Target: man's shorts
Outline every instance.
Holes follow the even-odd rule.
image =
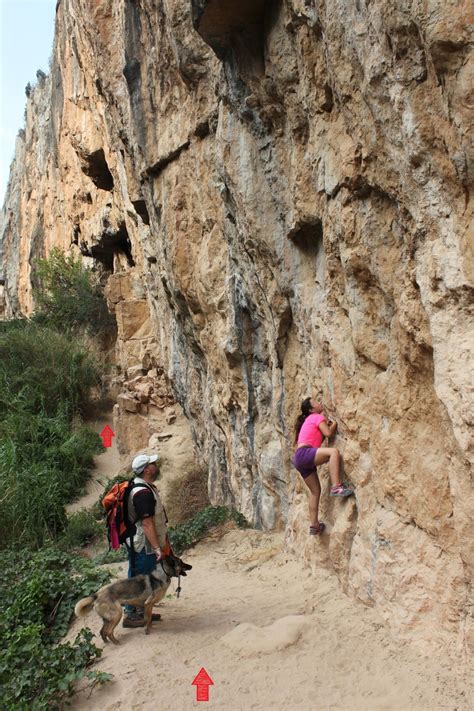
[[[317,448],[306,446],[297,449],[292,459],[292,463],[302,476],[304,479],[316,471],[315,459]]]

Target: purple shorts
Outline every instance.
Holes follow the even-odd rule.
[[[292,459],[292,463],[302,476],[304,479],[316,471],[316,467],[314,462],[317,450],[317,448],[311,447],[299,447],[296,451]]]

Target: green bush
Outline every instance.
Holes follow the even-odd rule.
[[[81,412],[88,405],[90,389],[99,383],[99,376],[96,366],[80,343],[75,339],[27,321],[18,321],[8,327],[0,328],[0,416],[23,411],[34,413],[41,412],[50,415],[60,412],[69,418],[77,412]]]
[[[128,555],[125,546],[121,546],[120,548],[115,550],[111,549],[107,549],[100,553],[91,560],[96,565],[101,565],[117,563],[122,563],[128,559]]]
[[[84,331],[93,336],[107,336],[115,333],[115,319],[109,312],[96,274],[82,264],[82,260],[54,248],[46,259],[38,260],[36,267],[35,276],[38,283],[34,291],[36,307],[34,318],[37,322],[46,324],[62,332],[71,332]]]
[[[203,509],[186,522],[169,528],[169,538],[174,552],[178,555],[204,537],[211,529],[223,524],[230,520],[234,521],[240,528],[247,528],[249,524],[241,513],[223,506],[208,506]]]
[[[81,598],[94,592],[109,580],[110,573],[97,569],[89,560],[51,548],[46,548],[38,552],[17,548],[0,552],[1,577],[0,582],[0,690],[0,708],[8,710],[25,709],[61,709],[67,697],[72,696],[75,681],[85,677],[93,684],[105,682],[111,677],[98,671],[85,670],[102,652],[91,643],[92,633],[86,629],[79,634],[73,644],[57,644],[67,630],[75,603]]]
[[[97,434],[83,427],[74,430],[63,416],[49,417],[42,415],[15,414],[4,420],[0,426],[0,489],[2,493],[0,500],[0,518],[5,535],[0,539],[0,549],[14,542],[40,547],[46,540],[55,538],[65,527],[66,521],[64,505],[75,497],[89,477],[94,455],[102,450],[102,442]]]
[[[59,545],[66,550],[83,547],[103,535],[105,530],[103,522],[98,520],[91,510],[83,509],[68,516],[67,519],[65,531],[58,542]]]
[[[0,517],[5,534],[0,540],[0,549],[14,542],[41,546],[45,540],[53,538],[63,530],[66,521],[64,504],[75,498],[89,476],[94,454],[103,450],[100,437],[86,427],[73,425],[77,413],[87,406],[89,388],[98,380],[95,368],[85,352],[73,339],[24,321],[19,321],[0,328],[0,492]]]

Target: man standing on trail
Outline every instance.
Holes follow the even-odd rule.
[[[132,460],[132,469],[135,475],[133,481],[134,485],[128,499],[128,518],[136,524],[136,533],[126,541],[129,560],[128,577],[141,574],[149,574],[156,566],[161,557],[167,555],[171,552],[167,536],[167,518],[157,490],[154,483],[159,474],[158,464],[158,455],[150,455],[140,454]],[[128,605],[125,608],[125,615],[123,619],[123,627],[141,627],[145,625],[144,610]],[[158,621],[161,615],[154,613],[151,618]]]

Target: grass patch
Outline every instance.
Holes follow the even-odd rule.
[[[90,389],[99,383],[99,375],[95,364],[79,341],[74,338],[36,325],[27,321],[18,321],[11,324],[4,322],[0,328],[0,417],[17,413],[42,413],[49,416],[61,412],[67,419],[80,412],[88,404]]]
[[[172,548],[176,555],[180,555],[184,551],[206,536],[212,529],[229,521],[234,521],[239,528],[248,528],[250,524],[248,522],[242,514],[232,509],[222,506],[207,506],[186,522],[169,528],[169,536]]]
[[[207,485],[208,474],[205,470],[197,466],[183,475],[172,480],[168,486],[165,503],[166,510],[170,521],[175,525],[180,524],[192,517],[209,505],[209,501]]]
[[[59,546],[67,550],[70,549],[81,548],[89,544],[98,538],[103,536],[105,529],[103,521],[99,521],[91,509],[83,509],[68,516],[65,530],[58,542]]]
[[[128,560],[128,555],[125,546],[121,546],[118,550],[108,549],[96,555],[91,561],[96,565],[103,565],[116,563],[120,563],[124,562]]]
[[[88,479],[93,462],[93,455],[103,450],[99,434],[77,423],[80,412],[87,406],[89,390],[98,378],[94,364],[80,344],[75,340],[23,321],[0,327],[0,492],[0,518],[3,530],[9,533],[0,539],[0,549],[14,543],[38,547],[59,535],[66,526],[65,503],[75,498]]]

